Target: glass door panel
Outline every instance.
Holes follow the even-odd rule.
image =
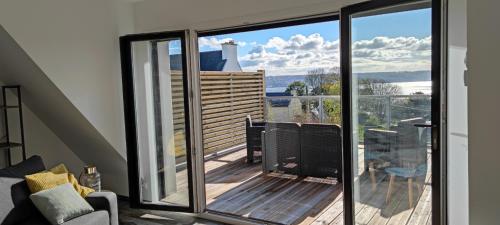
[[[128,139],[129,167],[132,199],[138,207],[149,208],[174,209],[182,211],[192,211],[192,189],[191,172],[189,120],[187,92],[187,81],[184,32],[178,35],[168,33],[163,37],[157,37],[153,38],[145,37],[122,44],[122,50],[129,50],[121,53],[130,54],[130,69],[124,73],[131,83],[124,82],[126,86],[124,91],[132,92],[131,98],[126,99],[128,108],[133,101],[133,113],[127,116],[127,124],[132,123],[136,125],[127,130]],[[128,38],[134,39],[134,36]]]
[[[345,150],[351,154],[352,194],[352,216],[355,224],[431,224],[432,220],[432,155],[431,132],[433,121],[433,110],[439,110],[432,107],[432,100],[437,93],[433,93],[432,62],[432,12],[430,2],[413,2],[409,4],[389,5],[380,2],[378,7],[373,3],[342,9],[343,17],[348,34],[344,51],[349,51],[343,57],[348,64],[343,64],[348,80],[348,93],[346,98],[350,107],[347,112],[349,118],[345,138],[348,138],[350,149]]]

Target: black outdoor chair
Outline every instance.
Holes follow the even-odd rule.
[[[272,171],[280,171],[287,174],[300,175],[301,170],[300,165],[301,161],[300,144],[300,126],[296,123],[274,123],[268,122],[265,127],[264,138],[265,148],[263,154],[263,168],[265,172]]]
[[[266,130],[262,133],[263,147],[263,172],[276,171],[294,175],[315,177],[332,178],[337,178],[338,182],[342,182],[342,166],[341,133],[339,125],[315,124],[279,123],[272,123],[270,122],[266,124]]]
[[[338,182],[342,182],[342,160],[341,137],[341,130],[338,125],[320,124],[302,124],[301,127],[300,139],[301,151],[301,175],[315,177],[328,177],[337,178]]]
[[[391,159],[395,157],[394,152],[399,149],[415,148],[421,146],[419,130],[414,124],[421,124],[426,123],[424,119],[419,117],[400,121],[399,120],[397,126],[391,126],[390,130],[378,129],[370,128],[372,129],[365,129],[364,136],[364,157],[365,169],[367,172],[370,168],[375,169],[383,167],[389,163]]]
[[[262,149],[262,145],[261,134],[265,129],[265,122],[260,122],[252,121],[251,117],[249,114],[246,119],[246,132],[247,154],[247,163],[253,163],[254,161],[254,156],[256,151],[261,153]]]
[[[391,160],[390,167],[385,168],[385,171],[390,177],[389,185],[386,198],[387,204],[390,200],[394,183],[397,176],[408,181],[408,201],[410,209],[414,206],[413,201],[413,187],[415,181],[420,195],[422,193],[425,180],[427,174],[428,164],[427,139],[426,128],[419,128],[425,130],[415,135],[418,141],[411,145],[403,145],[397,150],[395,152],[393,160]]]
[[[391,130],[387,130],[372,128],[364,130],[364,157],[365,169],[367,172],[370,168],[374,169],[382,167],[392,158],[391,153],[394,153],[393,149],[397,149],[397,142],[398,132]]]
[[[392,126],[390,130],[370,129],[365,130],[364,139],[364,154],[365,170],[370,172],[370,176],[372,185],[372,190],[376,191],[376,185],[375,170],[379,169],[391,175],[391,183],[395,177],[403,177],[408,178],[409,183],[412,182],[413,178],[420,177],[426,168],[426,160],[422,160],[426,155],[426,138],[416,125],[425,123],[425,120],[421,118],[411,118],[413,119],[402,120],[398,122],[397,126]],[[387,202],[391,191],[389,188]]]

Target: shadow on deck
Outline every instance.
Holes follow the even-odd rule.
[[[263,174],[260,163],[254,164],[245,164],[245,149],[205,162],[207,210],[282,224],[343,224],[343,206],[342,185],[334,180],[308,177],[300,177],[277,173]],[[426,176],[426,182],[421,190],[417,189],[413,193],[414,206],[410,208],[407,181],[396,179],[390,199],[387,203],[386,198],[389,180],[387,174],[377,170],[375,177],[375,190],[369,172],[363,172],[355,179],[357,190],[355,206],[356,224],[430,224],[431,200],[430,175]]]

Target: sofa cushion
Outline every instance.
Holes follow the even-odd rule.
[[[103,211],[96,211],[89,214],[84,215],[68,221],[62,224],[63,225],[108,225],[110,224],[109,219],[109,215],[107,211],[101,210]]]
[[[109,217],[107,211],[102,210],[100,211],[96,211],[68,221],[62,224],[63,225],[109,225]],[[23,222],[18,224],[19,225],[50,225],[50,221],[49,223],[45,218],[41,217],[30,217],[29,219]]]
[[[24,178],[24,176],[42,171],[46,169],[42,159],[40,156],[32,156],[26,160],[15,165],[6,168],[0,169],[0,177],[9,177]]]
[[[30,198],[34,204],[50,223],[54,225],[61,224],[70,220],[95,211],[75,190],[70,183],[65,183],[67,184],[60,185],[53,188],[41,191],[31,195]]]
[[[46,169],[40,156],[34,156],[18,164],[0,170],[0,224],[5,225],[10,225],[17,224],[27,219],[26,215],[41,216],[37,209],[34,206],[29,198],[31,193],[24,179],[25,175],[36,173]]]
[[[68,173],[59,174],[55,174],[49,171],[45,172],[41,172],[25,176],[26,181],[31,193],[36,193],[41,191],[50,189],[63,184],[69,183],[68,177]]]
[[[78,181],[74,175],[68,171],[68,170],[64,164],[60,164],[55,167],[49,170],[51,172],[55,174],[67,174],[69,183],[71,183],[75,189],[81,196],[85,198],[87,195],[95,191],[94,189],[83,186],[78,183]],[[29,186],[29,181],[28,184]]]
[[[43,217],[44,216],[40,214],[39,216],[31,216],[22,222],[20,223],[15,224],[17,225],[52,225]]]

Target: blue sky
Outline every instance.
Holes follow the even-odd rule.
[[[264,69],[272,73],[268,75],[285,75],[304,74],[309,70],[319,67],[330,68],[338,65],[339,57],[338,53],[339,27],[339,21],[319,23],[246,32],[199,38],[200,51],[220,50],[220,43],[230,40],[238,42],[238,57],[245,70]],[[392,71],[405,70],[426,70],[430,62],[431,9],[422,9],[411,11],[357,18],[352,20],[353,37],[353,68],[359,72]],[[394,65],[397,61],[401,63],[399,67]],[[393,65],[386,63],[390,60]]]

